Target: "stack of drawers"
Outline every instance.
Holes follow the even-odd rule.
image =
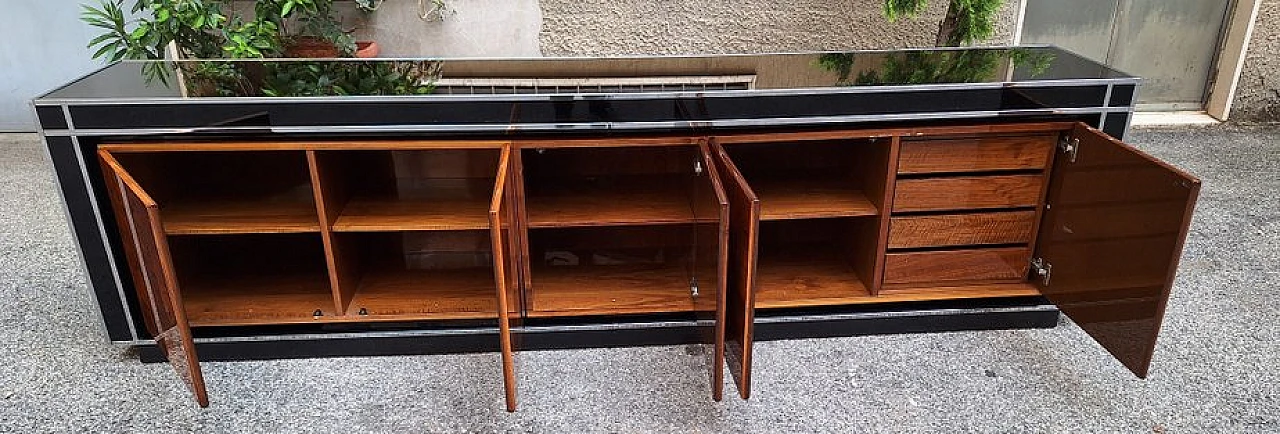
[[[1035,231],[1044,195],[1047,169],[1058,136],[1054,133],[1013,136],[904,140],[901,145],[889,232],[883,283],[885,289],[907,288],[925,286],[962,286],[1025,281]]]

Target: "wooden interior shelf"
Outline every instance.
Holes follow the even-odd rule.
[[[349,200],[331,228],[336,232],[413,231],[448,230],[476,230],[489,228],[488,214],[489,200],[481,197],[432,200],[406,200],[393,197],[356,197]]]
[[[371,270],[365,272],[347,311],[347,315],[365,320],[432,320],[455,319],[485,319],[497,317],[495,283],[492,270],[488,268],[472,268],[451,270]],[[365,308],[367,315],[360,315],[360,310]]]
[[[606,266],[543,266],[534,268],[532,298],[529,317],[687,312],[716,310],[716,281],[699,281],[699,297],[691,297],[689,271],[683,267],[667,265],[610,265]]]
[[[834,255],[806,255],[789,257],[761,257],[757,266],[757,283],[756,308],[783,308],[847,304],[873,301],[867,288],[851,266]]]
[[[321,231],[315,203],[298,201],[263,200],[243,199],[241,200],[207,200],[178,202],[162,207],[161,213],[165,232],[170,235],[229,234],[273,233],[300,233]]]
[[[867,198],[865,194],[846,181],[833,180],[774,179],[765,178],[752,182],[752,187],[760,200],[761,220],[774,220],[839,217],[873,216],[879,213],[878,208]]]
[[[674,224],[718,221],[718,213],[713,206],[703,206],[695,210],[694,204],[707,204],[707,201],[696,201],[691,198],[688,189],[679,183],[656,181],[652,183],[631,183],[619,185],[593,185],[570,188],[550,194],[530,196],[526,199],[529,228],[540,228]]]
[[[231,273],[217,276],[207,276],[182,283],[185,310],[192,326],[225,326],[315,322],[313,314],[318,308],[328,317],[336,314],[328,277],[322,272],[302,272],[277,275],[247,275]]]

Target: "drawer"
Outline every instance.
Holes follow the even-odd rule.
[[[901,146],[898,170],[899,174],[956,173],[1000,170],[1032,170],[1045,168],[1057,139],[1057,134],[1043,134],[1030,136],[986,137],[904,141]]]
[[[1036,211],[1015,211],[983,213],[895,217],[891,218],[888,248],[909,248],[1026,243],[1030,241],[1036,215]]]
[[[1001,208],[1032,207],[1039,203],[1043,178],[1042,174],[1028,175],[996,176],[974,176],[901,180],[896,183],[893,212],[934,211]]]
[[[927,252],[891,253],[886,256],[884,280],[884,284],[889,285],[964,283],[972,283],[996,281],[1019,281],[1026,277],[1031,249],[1023,247],[1011,248],[970,249],[949,251]]]

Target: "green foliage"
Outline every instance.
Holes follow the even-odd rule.
[[[262,85],[262,91],[265,96],[291,97],[363,95],[421,95],[431,93],[434,89],[429,76],[431,70],[429,62],[281,62],[266,64],[267,78]]]
[[[1003,65],[1010,65],[1019,70],[1019,73],[1034,78],[1044,73],[1054,61],[1054,56],[1045,52],[1016,48],[1011,49],[958,50],[952,51],[914,51],[886,54],[884,60],[876,68],[859,71],[852,80],[855,55],[851,53],[829,53],[821,55],[817,62],[818,66],[837,75],[837,86],[896,85],[981,82],[999,79]]]
[[[127,19],[123,10],[124,0],[102,0],[98,7],[82,6],[81,20],[106,32],[91,40],[87,47],[95,50],[93,57],[110,61],[126,59],[164,59],[167,44],[174,42],[189,55],[200,57],[214,57],[219,55],[221,45],[215,38],[211,38],[227,20],[216,1],[208,2],[200,0],[136,0],[130,12],[136,15],[146,10],[150,15],[131,20]],[[149,65],[144,71],[149,80],[165,81],[167,76],[163,65]]]
[[[97,6],[83,5],[81,20],[104,31],[88,44],[95,51],[92,57],[111,62],[127,59],[164,59],[168,44],[175,43],[183,57],[206,58],[258,58],[279,56],[294,38],[313,37],[333,43],[342,55],[352,55],[355,50],[355,39],[340,28],[340,23],[332,10],[333,0],[257,0],[254,5],[254,15],[251,19],[231,18],[221,12],[233,0],[134,0],[130,10],[135,19],[128,19],[124,10],[126,0],[100,0]],[[158,64],[148,64],[147,79],[166,81],[165,68]],[[292,22],[300,24],[296,32],[290,32],[286,25]]]
[[[884,8],[883,10],[886,17],[890,22],[896,22],[899,18],[904,17],[915,18],[927,5],[927,0],[885,0]]]
[[[990,37],[994,32],[996,16],[1005,0],[949,0],[947,14],[940,26],[937,45],[955,46],[972,44]],[[890,22],[894,22],[902,17],[914,18],[927,7],[927,0],[885,0],[883,13]]]

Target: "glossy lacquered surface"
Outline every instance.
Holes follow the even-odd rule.
[[[461,81],[487,83],[468,87],[468,94],[526,94],[671,92],[737,89],[782,90],[865,86],[1056,81],[1073,80],[1128,79],[1133,77],[1053,46],[1022,47],[944,48],[939,49],[695,56],[613,57],[606,58],[442,59],[302,59],[135,61],[117,63],[41,97],[45,100],[267,97],[324,97],[359,95],[392,96],[454,95]],[[443,87],[423,89],[409,86],[392,89],[331,88],[317,87],[299,94],[269,78],[283,74],[296,75],[301,71],[339,79],[352,74],[394,76]],[[682,86],[607,84],[578,83],[577,87],[564,84],[566,78],[655,77],[661,76],[690,77],[736,77],[732,80],[690,80]],[[148,79],[143,69],[160,68],[163,78]],[[689,87],[694,83],[727,83],[716,86]],[[219,75],[207,73],[217,68]]]
[[[1081,125],[1071,134],[1081,142],[1075,162],[1060,157],[1055,164],[1049,198],[1052,208],[1046,211],[1036,254],[1052,265],[1049,282],[1040,284],[1040,290],[1066,314],[1136,374],[1144,378],[1147,373],[1200,186],[1198,179],[1094,130]]]

